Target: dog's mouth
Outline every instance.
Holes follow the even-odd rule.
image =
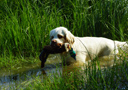
[[[59,43],[51,43],[51,46],[55,48],[55,47],[58,48],[63,48],[61,47],[65,44]]]

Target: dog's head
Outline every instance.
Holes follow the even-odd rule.
[[[53,46],[57,46],[60,47],[65,43],[69,43],[71,46],[74,42],[74,36],[70,31],[69,32],[67,28],[63,27],[58,27],[54,29],[50,32],[50,38],[51,42],[49,43]]]

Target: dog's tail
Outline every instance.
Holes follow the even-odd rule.
[[[115,45],[117,46],[119,51],[124,51],[122,52],[128,53],[128,42],[125,42],[115,41]]]
[[[118,47],[128,47],[128,42],[125,42],[115,41],[115,45]]]

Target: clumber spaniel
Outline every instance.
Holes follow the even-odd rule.
[[[125,47],[123,46],[128,46],[128,44],[126,42],[114,41],[113,40],[101,37],[77,37],[73,35],[69,30],[68,32],[68,29],[64,27],[58,27],[50,31],[50,37],[51,43],[49,43],[53,46],[57,46],[56,45],[60,47],[65,43],[69,43],[70,45],[76,53],[76,60],[75,60],[70,56],[69,51],[67,48],[66,52],[60,53],[60,56],[61,54],[63,60],[68,64],[69,64],[76,61],[84,63],[87,63],[88,60],[92,60],[96,58],[96,57],[100,57],[112,55],[115,55],[119,53],[118,48]]]

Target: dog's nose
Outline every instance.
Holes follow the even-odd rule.
[[[57,41],[56,40],[52,40],[52,43],[56,43]]]
[[[57,46],[61,47],[62,45],[62,43],[58,43]]]

